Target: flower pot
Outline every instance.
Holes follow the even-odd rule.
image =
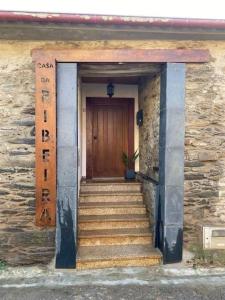
[[[129,169],[125,171],[125,179],[128,180],[134,180],[135,178],[135,171],[131,169]]]

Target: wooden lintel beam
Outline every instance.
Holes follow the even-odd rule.
[[[167,62],[182,63],[199,63],[208,62],[210,59],[210,55],[208,50],[204,49],[101,49],[93,49],[89,50],[85,49],[64,49],[52,50],[40,49],[36,49],[32,51],[32,55],[34,60],[38,60],[42,57],[46,56],[56,60],[58,62],[120,62],[140,62],[163,63]]]

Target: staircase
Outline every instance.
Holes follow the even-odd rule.
[[[77,269],[107,268],[112,267],[139,266],[147,266],[160,264],[161,259],[161,255],[159,251],[152,246],[152,237],[149,226],[149,222],[141,191],[141,183],[137,182],[126,182],[122,180],[117,182],[113,181],[97,181],[81,182],[79,204],[78,229],[78,242]]]

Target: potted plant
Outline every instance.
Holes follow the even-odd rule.
[[[134,165],[134,163],[139,156],[139,153],[137,149],[131,156],[124,152],[122,154],[122,160],[126,168],[125,175],[125,179],[129,180],[134,179],[135,179],[135,172],[133,167]]]

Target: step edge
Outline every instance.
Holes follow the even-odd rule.
[[[78,239],[82,239],[97,238],[111,238],[124,237],[128,238],[129,237],[152,237],[152,234],[148,233],[150,234],[138,234],[140,235],[136,234],[118,234],[109,236],[107,235],[89,235],[81,236],[83,235],[78,236]]]
[[[92,222],[105,222],[103,223],[108,222],[129,222],[136,221],[134,222],[139,221],[149,221],[148,217],[143,218],[145,217],[141,218],[133,219],[127,219],[125,220],[121,219],[117,219],[113,218],[109,220],[110,219],[100,220],[96,220],[90,219],[82,220],[78,218],[78,225],[79,223]],[[99,218],[99,215],[98,216]]]
[[[110,182],[81,182],[80,186],[93,185],[97,186],[98,185],[136,185],[140,186],[143,184],[140,182],[135,181],[133,182],[130,181],[126,182],[112,182],[108,181]]]
[[[101,195],[105,195],[109,196],[113,195],[117,196],[120,195],[118,196],[134,195],[143,196],[143,193],[138,191],[113,191],[115,192],[108,191],[110,192],[104,191],[103,192],[99,191],[96,192],[96,191],[91,192],[87,191],[83,191],[78,194],[81,196],[88,196],[94,194],[92,195],[97,195],[97,196]]]
[[[88,206],[82,205],[82,207],[77,207],[80,208],[86,208],[84,209],[89,208],[109,208],[112,207],[107,205],[97,206],[93,206],[89,205],[91,206],[87,205]],[[135,205],[125,205],[124,208],[131,207],[129,208],[136,207],[141,207],[139,208],[147,207],[143,204],[139,204]],[[123,206],[121,205],[113,205],[114,208],[123,208]]]
[[[113,256],[105,258],[90,258],[92,259],[84,258],[86,259],[82,258],[81,259],[78,255],[77,258],[77,262],[94,262],[109,261],[114,260],[118,261],[131,260],[137,259],[135,260],[150,259],[156,259],[160,260],[162,259],[162,255],[158,254],[149,254],[151,255],[135,256],[129,256],[123,257]],[[85,247],[84,245],[83,247]],[[86,247],[88,247],[87,245]]]
[[[91,207],[95,205],[102,207],[101,206],[105,207],[104,206],[110,207],[110,205],[115,206],[123,207],[119,200],[111,201],[103,201],[99,199],[99,201],[87,200],[89,201],[81,201],[77,204],[80,206],[78,206],[79,208],[85,206],[89,206]],[[129,205],[133,207],[138,206],[146,206],[144,202],[143,204],[143,201],[140,201],[140,203],[137,203],[134,201],[130,201],[130,203]],[[134,204],[132,204],[132,202],[136,203]],[[126,207],[127,207],[126,203],[125,206]],[[88,205],[85,205],[86,204]]]

